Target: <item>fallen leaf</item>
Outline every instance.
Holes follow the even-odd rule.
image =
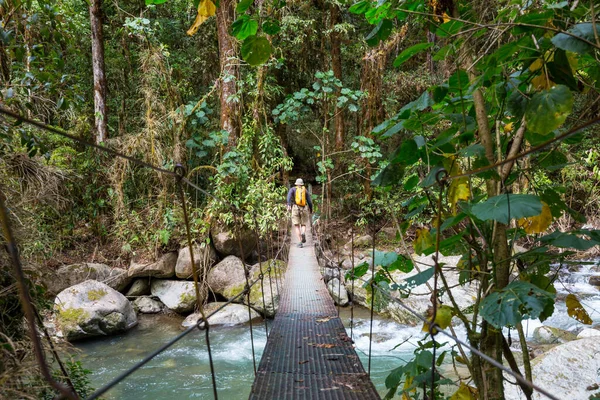
[[[305,364],[309,362],[309,360],[302,360],[304,361],[299,361],[298,364]]]
[[[316,319],[316,322],[321,323],[327,322],[336,317],[325,317],[323,318]]]

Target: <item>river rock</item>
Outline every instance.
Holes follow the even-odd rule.
[[[340,284],[340,280],[337,278],[333,278],[327,285],[328,290],[334,301],[336,305],[345,306],[349,304],[348,294],[346,288]]]
[[[325,283],[329,283],[332,279],[337,278],[339,279],[340,275],[340,270],[336,268],[324,268],[323,271],[323,278]]]
[[[212,291],[220,294],[229,299],[234,296],[242,290],[245,283],[246,283],[244,265],[241,259],[232,255],[225,258],[216,265],[209,271],[207,279],[208,285]],[[238,290],[233,289],[241,286],[242,289]]]
[[[126,293],[126,296],[136,297],[137,296],[142,296],[150,294],[150,280],[147,278],[140,278],[134,280],[131,286]]]
[[[175,265],[177,261],[177,253],[173,252],[170,252],[163,255],[155,262],[144,262],[140,263],[132,261],[130,266],[128,272],[130,278],[144,277],[167,278],[171,278],[175,276]]]
[[[152,295],[156,296],[171,310],[183,314],[193,311],[196,304],[196,298],[194,282],[186,281],[162,280],[156,279],[152,281],[151,288]]]
[[[153,314],[158,313],[162,311],[163,305],[160,301],[158,301],[146,296],[137,298],[133,303],[133,306],[136,311],[143,314]]]
[[[216,250],[224,256],[234,255],[242,259],[242,255],[240,251],[240,241],[243,254],[246,257],[250,255],[256,246],[257,242],[255,232],[245,227],[240,230],[239,235],[234,233],[235,229],[234,227],[229,227],[225,224],[219,223],[217,224],[213,224],[210,232],[212,241]]]
[[[222,309],[208,318],[209,325],[234,325],[243,324],[260,317],[256,311],[246,305],[232,303],[227,305]],[[197,324],[197,321],[202,318],[200,313],[194,313],[190,315],[183,321],[182,326],[186,328]],[[206,305],[204,309],[205,316],[212,313],[212,312],[225,304],[224,302],[214,302]]]
[[[103,283],[93,280],[87,280],[64,290],[58,294],[55,300],[54,309],[56,313],[56,320],[59,331],[59,336],[63,336],[68,340],[75,340],[89,337],[110,335],[128,330],[137,324],[136,315],[129,301],[120,293]]]
[[[544,354],[532,360],[532,377],[534,383],[560,399],[579,400],[587,400],[593,392],[586,389],[598,384],[598,370],[600,370],[600,341],[596,338],[585,338],[572,341],[556,346]],[[526,400],[525,396],[517,386],[505,382],[505,399],[510,400]],[[532,400],[543,400],[547,397],[534,390]],[[513,382],[514,378],[506,376]]]
[[[269,260],[261,264],[264,276],[262,286],[260,280],[261,270],[258,263],[251,267],[250,272],[250,277],[249,281],[252,286],[250,292],[250,301],[249,305],[266,317],[274,317],[278,308],[280,294],[279,290],[283,284],[283,279],[286,269],[286,263],[280,260]],[[244,296],[243,303],[248,304],[247,296]],[[237,288],[237,294],[244,288]],[[269,266],[271,269],[271,273],[267,273]]]
[[[217,255],[212,245],[203,242],[202,244],[193,244],[194,259],[197,270],[199,273],[211,267],[217,261]],[[189,247],[185,247],[180,249],[175,268],[175,273],[178,278],[187,279],[192,278],[193,272]]]
[[[83,282],[87,280],[101,281],[117,291],[122,291],[128,286],[131,281],[125,269],[119,268],[112,268],[107,265],[98,263],[80,263],[61,267],[53,273],[45,274],[44,282],[47,289],[48,294],[55,295],[72,286]]]
[[[591,337],[596,337],[600,336],[600,330],[591,328],[585,328],[587,329],[583,329],[577,336],[577,339],[579,339]]]
[[[352,249],[352,244],[354,244],[354,248],[361,248],[372,246],[373,239],[372,236],[367,234],[362,236],[355,237],[353,243],[352,240],[351,240],[344,245],[344,249],[349,250],[347,249]]]
[[[577,338],[575,334],[558,328],[546,326],[542,326],[535,329],[533,335],[533,339],[539,344],[553,344],[562,343],[574,340]]]
[[[589,279],[589,283],[590,285],[600,287],[600,276],[590,276]]]

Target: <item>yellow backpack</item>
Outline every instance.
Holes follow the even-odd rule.
[[[296,188],[295,197],[295,202],[298,206],[302,207],[306,206],[306,188],[302,186],[303,187],[298,187]]]

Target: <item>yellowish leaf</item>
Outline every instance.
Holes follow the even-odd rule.
[[[451,396],[449,400],[476,400],[478,392],[476,388],[467,385],[461,382],[459,389]]]
[[[416,238],[413,244],[415,253],[419,255],[423,254],[424,250],[432,246],[433,240],[431,235],[428,229],[424,228],[425,229],[417,229],[416,234]]]
[[[584,324],[591,325],[593,322],[586,310],[583,307],[575,295],[569,294],[566,298],[566,303],[568,315],[572,317],[578,321]]]
[[[508,133],[512,132],[514,127],[514,123],[512,122],[508,123],[504,126],[504,133]]]
[[[556,85],[555,84],[555,83],[549,79],[547,75],[543,73],[531,79],[531,83],[535,89],[549,89]]]
[[[542,68],[544,62],[542,58],[538,58],[529,66],[529,70],[533,72],[534,72]]]
[[[470,190],[468,184],[468,180],[465,176],[461,178],[453,179],[449,187],[448,196],[452,211],[453,215],[456,215],[456,206],[459,201],[464,201],[469,200],[470,196]]]
[[[198,5],[196,18],[192,26],[186,31],[187,35],[192,36],[197,32],[201,24],[205,22],[208,18],[215,15],[216,11],[216,7],[214,3],[210,0],[201,0]]]
[[[547,230],[552,222],[552,216],[551,211],[549,207],[546,203],[542,201],[542,212],[537,216],[522,218],[518,220],[518,225],[525,229],[526,233],[530,234],[541,233]]]
[[[454,315],[454,309],[449,306],[443,305],[437,308],[436,316],[434,321],[436,325],[443,329],[447,328],[451,323],[452,318]],[[422,330],[424,332],[429,332],[429,323],[424,323]],[[433,328],[432,333],[434,335],[438,333],[437,329]],[[431,322],[431,317],[429,319]]]
[[[462,356],[458,355],[456,356],[455,357],[456,362],[466,365],[467,365],[467,362]]]
[[[447,13],[445,12],[444,11],[442,15],[443,19],[444,24],[445,23],[450,21],[451,19]]]

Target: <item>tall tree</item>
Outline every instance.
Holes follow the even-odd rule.
[[[91,0],[89,8],[91,30],[92,52],[92,60],[94,83],[94,101],[96,142],[101,143],[107,139],[107,108],[106,103],[107,87],[105,71],[104,52],[104,44],[102,24],[102,0]]]
[[[330,33],[331,55],[331,68],[336,78],[342,81],[342,68],[341,45],[340,33],[336,30],[336,26],[341,20],[339,7],[335,4],[330,4]],[[336,112],[334,121],[335,131],[335,146],[336,150],[342,150],[344,143],[344,116],[340,109],[340,112]]]
[[[241,133],[241,109],[237,96],[237,78],[239,74],[238,62],[236,59],[237,51],[235,39],[229,33],[229,28],[235,18],[235,2],[232,0],[222,0],[216,12],[220,67],[221,72],[220,85],[221,128],[229,133],[230,142],[230,146],[234,146]]]

